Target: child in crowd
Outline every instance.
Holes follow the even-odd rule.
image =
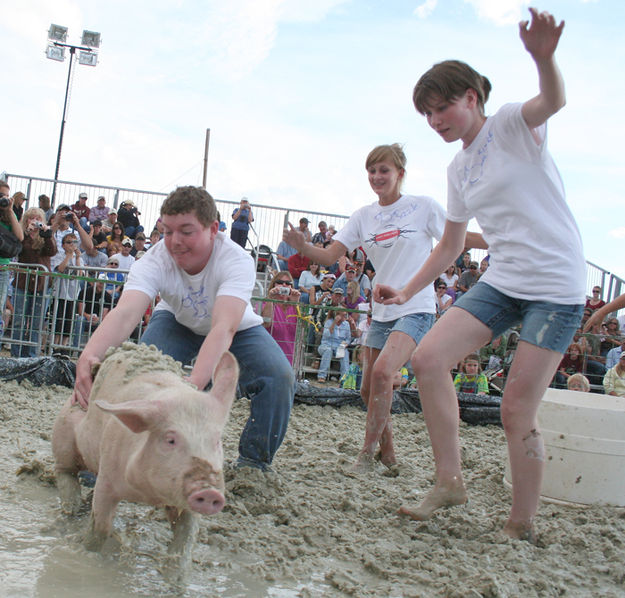
[[[345,389],[360,390],[362,378],[362,349],[361,345],[357,345],[353,351],[350,365],[346,373],[340,378],[340,386]]]
[[[567,380],[567,389],[569,390],[583,392],[590,392],[590,383],[588,379],[582,373],[577,373],[570,376]]]
[[[479,362],[479,356],[476,354],[470,354],[463,361],[462,371],[457,374],[454,379],[454,386],[457,392],[480,394],[489,394],[488,381],[485,375],[481,372],[481,368]]]
[[[512,485],[512,507],[503,531],[510,537],[534,541],[533,519],[538,507],[545,458],[544,446],[536,415],[542,397],[580,321],[585,300],[585,264],[580,234],[565,198],[562,180],[546,148],[546,121],[565,104],[564,84],[554,56],[565,23],[556,24],[553,16],[530,7],[531,21],[520,22],[520,38],[537,66],[539,92],[525,103],[507,104],[487,118],[483,109],[491,88],[490,81],[463,62],[452,60],[437,64],[421,77],[413,92],[414,105],[446,143],[462,140],[462,147],[448,168],[448,209],[444,236],[416,275],[400,291],[378,284],[373,297],[385,304],[401,304],[432,282],[462,250],[468,221],[475,216],[491,255],[489,266],[478,282],[455,303],[418,345],[412,359],[436,465],[436,484],[418,507],[401,507],[401,512],[417,520],[429,519],[438,508],[466,503],[467,497],[461,470],[457,396],[448,372],[459,359],[474,351],[515,324],[522,323],[521,333],[502,399],[501,414],[508,445]]]

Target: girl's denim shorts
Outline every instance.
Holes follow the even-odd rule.
[[[433,325],[435,320],[435,315],[430,313],[417,313],[411,314],[387,322],[372,321],[365,342],[366,346],[381,350],[384,346],[391,332],[399,331],[409,335],[417,345]]]
[[[561,353],[565,353],[576,331],[580,326],[584,304],[559,304],[546,301],[534,301],[509,297],[483,281],[479,282],[460,298],[453,306],[459,307],[470,313],[490,329],[494,339],[512,327],[521,324],[520,339],[536,346]]]

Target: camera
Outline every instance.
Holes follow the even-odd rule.
[[[0,199],[0,208],[5,208],[9,206],[10,202],[8,197],[6,196],[1,196]]]
[[[73,213],[69,212],[65,214],[64,219],[69,222],[73,222]]]
[[[43,230],[44,224],[42,222],[36,221],[32,224],[37,228],[41,230],[42,228]]]
[[[281,286],[279,287],[278,288],[278,294],[287,296],[290,295],[291,290],[290,289],[290,288],[285,286]]]

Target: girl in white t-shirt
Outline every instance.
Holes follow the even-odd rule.
[[[414,267],[422,265],[431,253],[434,239],[442,235],[445,216],[443,208],[430,197],[404,195],[400,191],[405,172],[406,160],[403,150],[398,144],[378,146],[370,152],[365,163],[371,188],[377,196],[376,201],[357,210],[341,230],[333,236],[333,243],[323,249],[306,243],[303,235],[291,226],[284,234],[284,241],[313,260],[323,264],[331,264],[347,252],[362,245],[375,269],[377,282],[398,286],[406,283],[414,271]],[[403,305],[375,305],[364,351],[364,370],[361,388],[362,399],[368,407],[364,443],[354,468],[359,471],[373,469],[376,457],[389,468],[396,466],[390,411],[393,389],[393,376],[408,360],[421,339],[434,323],[436,310],[433,286],[429,286],[417,293]]]
[[[552,15],[531,9],[531,24],[520,22],[520,37],[537,66],[540,93],[523,104],[505,105],[492,118],[484,116],[484,106],[491,87],[489,81],[463,62],[446,61],[431,68],[417,83],[413,97],[417,110],[426,116],[429,125],[447,142],[461,140],[463,145],[448,169],[448,210],[444,236],[424,265],[401,291],[377,285],[373,297],[385,304],[401,304],[432,281],[462,250],[468,219],[476,216],[491,255],[490,265],[477,284],[457,301],[422,341],[411,358],[436,462],[436,485],[417,508],[402,507],[401,512],[417,520],[428,519],[437,508],[465,503],[467,496],[462,478],[458,434],[458,404],[449,372],[453,365],[515,324],[522,323],[521,336],[502,399],[501,414],[507,439],[512,479],[512,507],[503,531],[511,537],[533,540],[533,519],[537,509],[544,464],[544,448],[536,417],[539,403],[580,321],[584,300],[585,267],[579,232],[565,200],[563,186],[557,170],[546,149],[546,120],[564,105],[564,86],[554,55],[564,24],[556,24]]]

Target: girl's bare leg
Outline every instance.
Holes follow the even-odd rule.
[[[507,380],[502,400],[501,413],[502,421],[507,439],[512,481],[512,504],[509,518],[504,528],[504,532],[513,538],[533,539],[533,519],[537,511],[544,467],[544,445],[536,417],[540,402],[562,358],[562,354],[520,341]]]
[[[436,482],[434,487],[417,507],[401,507],[399,512],[419,520],[428,519],[438,508],[466,503],[467,497],[462,478],[459,441],[459,411],[457,398],[450,371],[465,356],[487,343],[491,337],[490,329],[469,313],[461,308],[452,307],[434,326],[421,342],[412,356],[412,364],[418,383],[420,399],[434,454],[436,470]]]
[[[377,358],[369,367],[370,375],[368,379],[368,387],[367,418],[364,443],[355,465],[357,469],[372,463],[377,445],[380,444],[380,459],[388,468],[397,463],[393,444],[392,425],[390,412],[393,394],[393,376],[409,359],[416,346],[415,341],[408,335],[402,332],[397,331],[390,334],[382,350],[378,352]]]

